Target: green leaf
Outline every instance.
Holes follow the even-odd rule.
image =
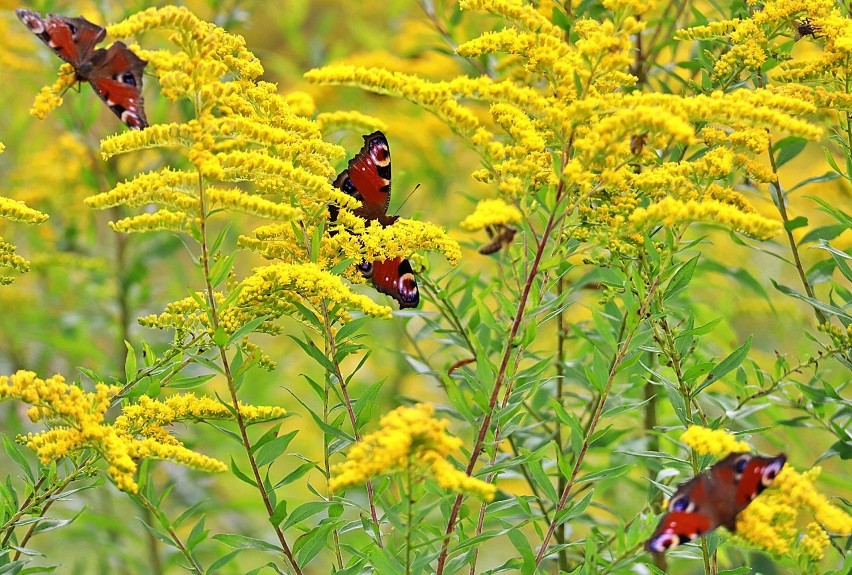
[[[328,501],[311,501],[300,505],[293,510],[288,516],[286,522],[281,526],[281,530],[285,530],[308,518],[323,512],[327,510],[333,503]]]
[[[714,367],[706,377],[704,381],[695,388],[692,392],[693,396],[699,394],[701,391],[741,365],[747,356],[751,346],[752,340],[751,334],[744,344],[738,348]]]
[[[841,174],[831,171],[829,171],[821,175],[808,178],[794,185],[788,192],[788,194],[804,186],[814,183],[820,183],[837,179],[841,177]]]
[[[669,282],[666,288],[663,300],[671,299],[686,288],[691,281],[700,256],[695,256],[680,267]]]
[[[791,220],[785,222],[784,227],[786,231],[791,232],[796,229],[808,226],[808,218],[804,216],[798,216]]]
[[[269,314],[254,318],[241,326],[233,333],[227,341],[226,347],[237,341],[242,339],[244,336],[254,332],[257,327],[270,318]]]
[[[832,225],[820,226],[812,229],[808,232],[799,240],[798,245],[803,245],[821,240],[829,241],[835,239],[847,230],[846,226],[842,224],[830,224]]]
[[[202,374],[204,375],[190,376],[183,376],[172,378],[166,382],[166,386],[171,389],[177,389],[184,390],[196,388],[202,386],[208,381],[215,377],[215,374]]]
[[[572,24],[571,22],[563,11],[556,7],[553,7],[552,12],[552,22],[567,32],[570,32]]]
[[[135,379],[137,372],[137,360],[134,348],[132,346],[126,339],[124,342],[127,349],[127,352],[125,360],[125,381],[130,382]]]
[[[209,531],[204,528],[206,516],[202,516],[194,526],[189,536],[186,541],[186,545],[189,550],[191,550],[207,538]]]
[[[618,477],[626,473],[634,467],[632,464],[626,464],[611,468],[605,469],[582,476],[576,480],[577,484],[585,482],[594,481],[601,479],[610,479]]]
[[[205,575],[213,575],[217,571],[232,561],[240,552],[240,550],[236,550],[231,552],[230,552],[214,561],[208,568]]]
[[[804,295],[791,288],[778,284],[775,280],[771,280],[774,286],[778,291],[795,298],[806,302],[816,309],[838,317],[847,322],[852,322],[852,315],[840,308]]]
[[[229,340],[229,336],[222,326],[220,324],[215,330],[213,334],[213,340],[216,345],[221,348],[226,347]]]
[[[308,565],[324,548],[328,539],[328,534],[335,527],[335,523],[329,523],[310,530],[306,533],[297,539],[294,545],[294,552],[296,556],[298,565]]]
[[[217,260],[210,269],[210,282],[212,287],[215,288],[223,283],[233,268],[234,263],[236,256],[236,252],[234,252]]]
[[[799,155],[807,144],[807,140],[803,138],[795,136],[791,136],[778,141],[773,147],[773,151],[775,158],[776,170]]]
[[[255,456],[256,464],[261,467],[271,464],[280,456],[284,453],[292,439],[297,435],[298,430],[293,431],[277,437],[266,443],[259,448]]]
[[[29,464],[23,454],[15,443],[10,440],[8,436],[4,434],[3,439],[4,447],[6,452],[9,456],[28,477],[33,482],[35,482],[35,478]]]
[[[283,553],[283,550],[278,546],[259,539],[237,534],[215,534],[212,539],[219,541],[229,547],[237,549],[251,549],[275,553]]]

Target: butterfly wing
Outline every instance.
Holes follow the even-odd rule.
[[[398,303],[401,309],[418,307],[419,301],[419,291],[414,273],[408,260],[400,257],[387,260],[380,260],[366,266],[362,264],[359,268],[365,276],[370,277],[377,291],[393,297]]]
[[[379,220],[382,225],[390,225],[396,218],[390,219],[387,215],[391,191],[391,159],[388,142],[384,134],[380,130],[371,134],[364,136],[365,143],[361,150],[348,162],[348,170],[344,171],[354,194],[344,187],[340,188],[362,202],[362,206],[353,213],[368,220]]]
[[[88,78],[94,90],[114,113],[131,129],[142,129],[148,126],[144,110],[144,101],[141,93],[142,87],[142,74],[147,62],[141,59],[122,42],[118,41],[105,50],[101,49],[95,52],[91,60],[92,68]]]
[[[353,213],[369,221],[376,220],[383,226],[392,225],[398,217],[387,215],[391,189],[391,163],[389,147],[386,137],[382,132],[378,131],[364,137],[365,143],[361,150],[348,162],[348,168],[338,175],[332,185],[363,203]],[[408,260],[400,257],[387,260],[381,260],[371,263],[363,262],[357,267],[365,277],[371,278],[377,291],[391,296],[399,303],[400,309],[417,307],[419,303],[419,292],[414,273]],[[330,221],[336,221],[339,210],[337,206],[329,205]]]
[[[17,17],[61,58],[73,66],[81,79],[86,79],[86,72],[84,64],[89,61],[95,51],[95,45],[102,41],[106,35],[105,29],[81,17],[71,18],[50,14],[46,18],[42,18],[40,14],[29,9],[17,8],[16,13]]]
[[[746,453],[733,453],[716,463],[703,473],[680,486],[670,500],[667,513],[663,517],[653,535],[646,543],[646,550],[658,552],[663,552],[685,542],[690,541],[722,525],[732,532],[736,530],[736,519],[738,514],[749,505],[754,498],[774,481],[786,461],[784,453],[774,457],[753,456]]]
[[[667,513],[661,519],[653,535],[646,543],[646,550],[657,552],[664,552],[681,544],[691,541],[704,534],[716,528],[718,524],[710,513],[705,501],[708,493],[709,478],[706,474],[702,474],[679,486],[669,501]]]
[[[749,456],[745,463],[744,468],[737,479],[737,485],[735,497],[735,501],[740,511],[749,505],[751,501],[765,489],[772,484],[786,462],[786,457],[783,453],[777,456],[771,457]],[[740,461],[738,466],[742,467],[744,463]]]

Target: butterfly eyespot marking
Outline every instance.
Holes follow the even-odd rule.
[[[69,22],[68,21],[67,25],[72,35],[72,36],[76,37],[78,29],[75,25]]]
[[[764,487],[768,487],[774,482],[781,470],[785,462],[786,458],[781,456],[765,467],[761,476],[761,483]]]
[[[687,496],[682,496],[672,500],[669,504],[667,508],[671,511],[679,512],[683,511],[690,512],[695,509],[695,504],[691,502]]]
[[[363,261],[356,266],[359,272],[365,277],[369,279],[373,277],[373,264],[369,262]]]
[[[681,542],[681,537],[674,533],[675,532],[668,531],[649,541],[648,546],[649,550],[656,552],[661,553],[678,546]]]
[[[735,461],[734,466],[734,470],[736,479],[739,480],[746,469],[749,462],[752,458],[750,455],[746,454],[740,457]]]
[[[136,82],[134,77],[131,72],[128,71],[121,74],[117,75],[116,80],[124,84],[136,87]]]

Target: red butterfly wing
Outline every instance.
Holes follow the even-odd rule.
[[[114,43],[106,50],[98,50],[92,57],[92,69],[88,78],[94,90],[114,113],[131,129],[142,129],[148,126],[144,110],[144,103],[141,92],[142,88],[142,72],[147,63],[130,50],[124,43],[119,41]]]
[[[694,512],[682,512],[670,512],[663,516],[654,534],[646,543],[646,550],[657,552],[664,552],[681,544],[690,541],[715,528],[709,516]]]
[[[392,225],[398,217],[387,215],[391,189],[391,163],[389,145],[383,132],[378,131],[364,137],[365,143],[359,153],[349,161],[348,168],[339,174],[332,185],[362,202],[362,206],[353,213],[369,221],[376,220],[383,226]],[[398,302],[401,309],[416,307],[419,303],[419,292],[414,273],[408,260],[400,257],[388,260],[380,260],[372,263],[362,262],[358,267],[364,276],[372,279],[373,284],[378,291],[391,296]],[[331,205],[329,209],[331,221],[336,221],[339,207]]]
[[[775,457],[750,457],[745,464],[745,468],[738,480],[735,498],[737,505],[744,508],[767,487],[772,484],[786,462],[786,457],[783,453]]]
[[[732,532],[736,529],[736,516],[766,487],[772,483],[786,461],[784,454],[772,458],[753,456],[746,453],[733,453],[716,463],[703,473],[678,487],[669,503],[668,512],[663,517],[653,535],[646,543],[646,550],[657,552],[663,552],[685,542],[690,541],[722,525]]]
[[[394,220],[389,220],[386,214],[389,205],[391,189],[391,159],[388,142],[383,132],[377,131],[364,137],[365,144],[356,156],[349,161],[347,173],[352,185],[358,194],[357,198],[362,202],[363,206],[354,213],[369,220],[379,220],[382,225],[389,225]]]
[[[414,273],[407,259],[399,258],[377,261],[372,264],[370,272],[363,264],[359,267],[369,278],[371,274],[373,283],[377,290],[396,299],[401,309],[418,307],[419,301],[419,292]]]
[[[74,66],[75,70],[82,79],[86,79],[85,63],[89,61],[95,51],[95,45],[103,40],[106,34],[105,29],[81,17],[71,18],[50,14],[44,19],[38,13],[28,9],[18,8],[16,14],[20,20],[61,58]]]

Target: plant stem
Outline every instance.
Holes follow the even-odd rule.
[[[268,516],[272,517],[275,511],[253,454],[251,441],[248,437],[245,421],[241,412],[235,382],[225,346],[217,345],[233,408],[241,439],[260,494],[266,508]],[[210,311],[211,324],[215,334],[219,327],[219,319],[214,290],[210,280],[210,256],[208,249],[206,228],[207,222],[205,202],[205,190],[203,177],[199,170],[198,179],[198,187],[200,207],[201,259],[205,284],[205,293]],[[283,552],[293,569],[299,575],[303,575],[279,525],[271,523],[277,536]]]
[[[812,299],[816,299],[814,293],[813,289],[807,277],[792,230],[788,229],[788,224],[790,220],[787,210],[786,203],[786,196],[782,194],[777,165],[772,150],[772,140],[770,135],[769,139],[768,154],[772,171],[775,177],[774,181],[770,183],[770,193],[773,197],[774,203],[784,223],[785,233],[794,262],[794,265],[799,275],[800,280],[807,295]],[[814,313],[819,323],[822,324],[827,323],[827,319],[820,309],[814,307]]]
[[[323,300],[322,307],[325,331],[325,340],[327,355],[330,359],[335,369],[334,374],[338,381],[356,441],[360,441],[360,433],[358,429],[357,421],[348,391],[346,380],[343,376],[337,357],[337,349],[335,339],[331,329],[331,322],[328,310],[327,303]],[[368,480],[366,486],[372,520],[375,526],[376,540],[379,547],[383,546],[380,523],[378,517],[374,501],[374,495],[372,482]]]
[[[204,575],[204,570],[198,564],[193,557],[178,535],[171,526],[162,521],[160,521],[162,527],[166,529],[170,537],[171,541],[181,553],[188,563],[187,568],[198,575]],[[159,516],[158,510],[143,494],[138,493],[133,496],[141,502],[148,513],[148,517]]]
[[[562,212],[558,209],[565,189],[564,179],[560,179],[556,194],[556,199],[554,208],[550,213],[539,243],[516,309],[515,317],[508,334],[506,344],[490,398],[474,444],[471,450],[471,455],[465,471],[466,475],[471,476],[484,443],[506,375],[506,371],[511,354],[513,342],[525,317],[526,305],[528,299],[551,234],[557,222],[568,211]],[[456,498],[450,512],[437,564],[436,575],[442,575],[448,554],[450,538],[455,528],[463,498],[463,494],[459,494]]]
[[[545,556],[550,541],[557,526],[560,514],[567,502],[590,444],[590,440],[595,431],[612,385],[619,367],[626,357],[630,345],[642,321],[638,321],[633,329],[627,333],[611,366],[607,381],[601,394],[590,422],[579,453],[573,467],[570,479],[565,485],[554,513],[554,519],[550,523],[548,530],[543,539],[536,560],[536,565],[539,565]],[[659,274],[654,280],[647,293],[644,301],[637,312],[640,319],[645,317],[650,307],[654,294],[659,286],[661,276]]]

